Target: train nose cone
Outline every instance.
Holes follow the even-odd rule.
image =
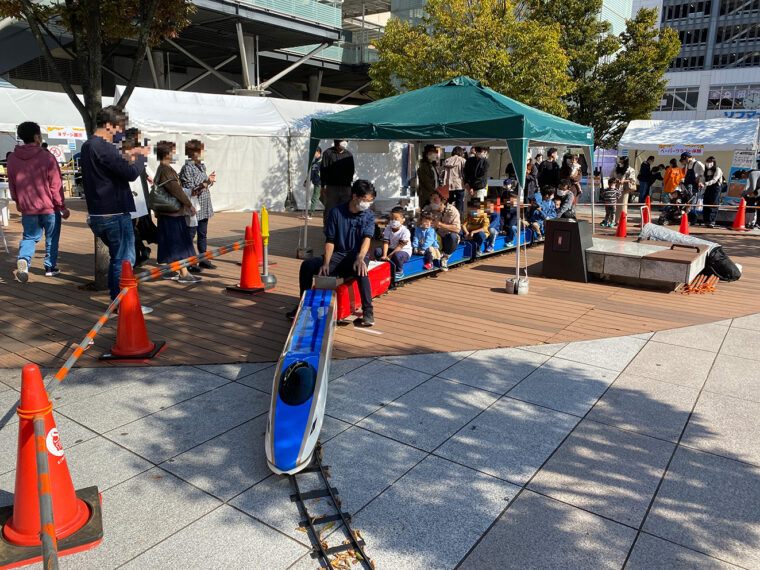
[[[314,393],[317,382],[317,370],[310,364],[303,361],[298,361],[293,363],[284,370],[281,375],[277,393],[278,397],[274,416],[273,435],[273,452],[276,466],[285,472],[296,467],[303,442],[309,434],[311,425],[309,421]]]
[[[290,406],[299,406],[312,397],[316,385],[317,377],[317,370],[310,364],[303,361],[297,361],[288,366],[281,376],[278,392],[279,398],[286,404]]]

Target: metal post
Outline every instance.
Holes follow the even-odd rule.
[[[256,82],[256,86],[259,87],[261,82],[260,79],[260,73],[259,50],[259,37],[257,34],[255,37],[255,60]]]
[[[52,500],[50,475],[48,462],[45,429],[45,421],[43,416],[38,415],[33,418],[35,438],[36,459],[37,467],[39,505],[41,529],[40,534],[42,549],[43,567],[47,570],[58,570],[57,541],[56,543]]]
[[[155,66],[155,62],[153,60],[153,56],[152,52],[149,46],[146,51],[147,54],[147,58],[155,90],[156,89],[160,89],[160,86]]]
[[[319,52],[330,46],[332,42],[324,42],[300,58],[295,62],[283,70],[264,82],[259,84],[259,89],[263,90],[283,77],[312,57]]]
[[[239,50],[240,54],[243,80],[245,89],[251,89],[251,83],[249,73],[247,57],[244,43],[244,39],[241,21],[236,21],[236,30]]]
[[[196,83],[202,80],[212,74],[208,71],[204,71],[203,73],[192,79],[188,81],[181,86],[177,88],[177,91],[183,91],[187,89]],[[214,69],[219,70],[229,63],[236,59],[237,59],[238,55],[233,55],[214,67]]]
[[[192,54],[174,41],[170,39],[164,40],[187,57],[202,67],[207,71],[225,83],[234,88],[240,88],[239,84],[223,75],[218,71],[197,57]]]

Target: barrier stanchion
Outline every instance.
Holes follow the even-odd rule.
[[[262,207],[261,216],[261,234],[263,242],[263,263],[261,277],[262,283],[270,290],[274,288],[277,282],[277,280],[275,276],[269,272],[269,258],[268,253],[269,235],[269,229],[268,210],[264,207]]]
[[[36,415],[33,420],[36,454],[36,460],[38,484],[38,494],[40,525],[40,536],[42,548],[42,558],[43,568],[51,570],[59,570],[58,557],[53,510],[49,464],[48,463],[44,416]]]

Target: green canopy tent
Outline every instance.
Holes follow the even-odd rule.
[[[590,174],[593,170],[593,130],[589,128],[527,106],[485,87],[478,81],[462,76],[444,82],[311,120],[310,159],[314,154],[320,140],[389,140],[415,143],[422,142],[484,146],[498,146],[506,143],[514,165],[526,165],[529,144],[551,144],[583,147]],[[525,186],[525,168],[515,167],[521,188]],[[518,231],[517,270],[519,278],[520,252]],[[593,177],[589,176],[591,183],[592,205],[594,200]]]

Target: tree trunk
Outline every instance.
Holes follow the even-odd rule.
[[[99,237],[94,237],[94,282],[95,290],[103,290],[108,288],[108,272],[110,261],[109,249]]]

